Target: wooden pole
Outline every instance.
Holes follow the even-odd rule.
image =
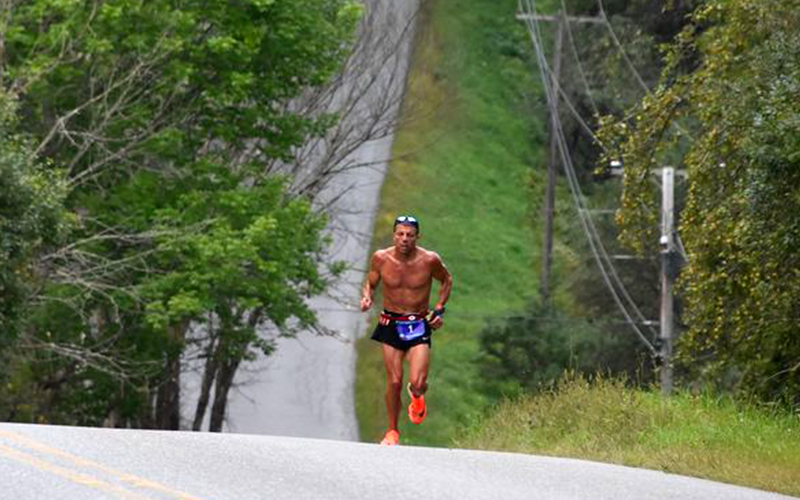
[[[555,193],[557,185],[558,151],[557,129],[558,125],[558,105],[560,100],[559,85],[564,26],[565,22],[563,13],[559,12],[555,45],[553,68],[551,75],[551,86],[555,97],[550,104],[550,155],[547,170],[547,177],[543,210],[544,226],[544,239],[542,257],[542,269],[540,281],[540,291],[543,302],[549,302],[552,261],[553,233],[553,227],[555,203]]]
[[[673,389],[673,369],[672,365],[674,309],[673,304],[673,274],[670,268],[673,254],[675,251],[674,230],[674,168],[665,166],[662,170],[662,232],[660,240],[662,262],[661,267],[661,292],[660,325],[661,390],[663,395],[667,396],[671,394]]]

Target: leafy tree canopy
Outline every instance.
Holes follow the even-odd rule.
[[[0,93],[0,297],[0,345],[16,332],[24,304],[42,280],[42,270],[36,267],[38,255],[57,244],[66,231],[70,219],[63,206],[66,189],[63,173],[33,159],[30,143],[15,132],[17,101],[5,93]]]
[[[616,146],[603,161],[621,158],[625,166],[625,188],[618,220],[623,229],[623,240],[641,251],[657,242],[659,203],[650,176],[652,170],[664,165],[675,165],[688,172],[688,195],[679,228],[690,260],[680,279],[686,302],[685,321],[689,329],[679,345],[685,364],[715,382],[731,382],[770,399],[783,399],[794,404],[800,403],[800,337],[798,333],[800,278],[800,139],[797,133],[800,115],[800,11],[793,0],[708,1],[693,14],[692,23],[665,52],[667,65],[658,88],[622,119],[606,118],[603,139]]]
[[[3,123],[0,194],[2,321],[20,318],[19,310],[26,307],[25,321],[17,321],[32,360],[25,380],[49,390],[38,410],[61,422],[98,424],[109,418],[124,425],[155,425],[180,406],[178,397],[164,388],[179,387],[180,360],[191,323],[215,318],[200,350],[219,363],[208,368],[211,378],[221,370],[215,395],[220,425],[227,393],[239,362],[271,349],[270,341],[257,333],[258,326],[289,334],[293,327],[315,325],[315,317],[303,300],[322,291],[329,282],[317,268],[327,241],[321,236],[325,218],[311,210],[311,200],[289,197],[286,178],[275,175],[272,165],[291,162],[293,150],[334,125],[336,116],[296,109],[295,98],[332,78],[350,54],[362,6],[353,0],[136,1],[35,0],[1,6],[3,50],[0,54],[0,86],[19,105]],[[65,220],[72,222],[68,234],[55,230]],[[6,123],[13,124],[14,134],[6,134]]]

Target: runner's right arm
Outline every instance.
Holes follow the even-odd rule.
[[[367,311],[372,305],[374,292],[380,282],[380,266],[381,260],[378,252],[375,252],[371,258],[370,267],[364,284],[362,288],[362,294],[360,306],[362,311]]]

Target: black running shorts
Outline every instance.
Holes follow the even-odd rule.
[[[415,346],[421,344],[425,344],[431,347],[431,336],[432,330],[426,319],[425,324],[425,330],[422,336],[409,340],[402,340],[397,330],[397,325],[395,321],[391,321],[388,325],[382,325],[379,323],[372,334],[371,339],[391,346],[402,351],[406,351]],[[385,311],[385,313],[391,316],[399,317],[403,316],[402,314]]]

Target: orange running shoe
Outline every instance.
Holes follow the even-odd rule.
[[[411,385],[408,384],[407,388],[411,401],[408,407],[408,414],[409,418],[413,424],[421,424],[426,417],[427,413],[426,405],[424,395],[416,397],[411,390]]]
[[[399,441],[399,434],[397,430],[387,430],[383,439],[380,444],[382,445],[391,446],[397,445]]]

